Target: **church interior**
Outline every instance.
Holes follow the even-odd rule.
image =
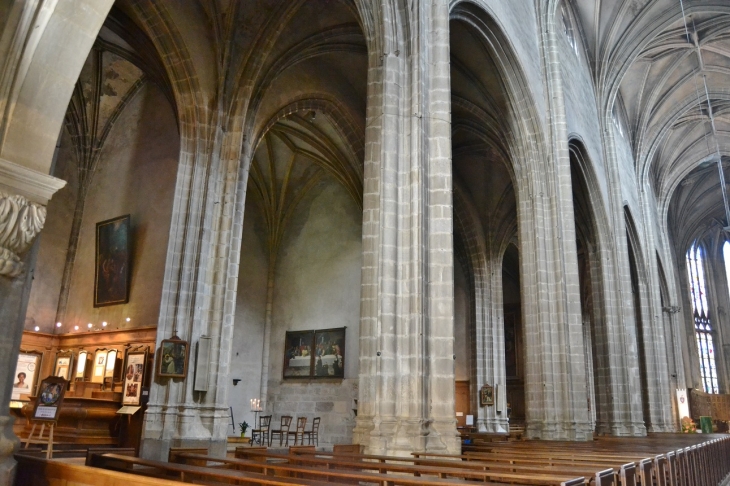
[[[725,180],[730,174],[730,6],[725,0],[185,0],[6,0],[0,3],[0,318],[0,484],[228,484],[395,484],[455,484],[638,484],[704,485],[725,482],[730,471],[730,212]],[[412,461],[368,470],[354,458],[408,458]],[[482,468],[457,468],[444,461],[481,453]],[[346,469],[351,476],[324,476],[317,469]],[[503,470],[495,464],[513,454],[519,458]]]

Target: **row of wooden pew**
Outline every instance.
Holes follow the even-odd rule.
[[[153,478],[199,484],[297,485],[374,484],[386,486],[447,485],[452,486],[479,483],[488,485],[509,484],[559,486],[595,485],[646,486],[706,486],[719,484],[730,472],[730,436],[709,436],[662,434],[647,438],[602,438],[588,443],[533,441],[476,443],[464,448],[463,454],[458,456],[432,453],[415,453],[409,457],[365,455],[343,447],[331,452],[316,451],[313,447],[291,447],[287,453],[260,448],[244,447],[236,448],[235,457],[220,458],[208,456],[205,449],[171,449],[168,463],[133,457],[133,451],[91,451],[87,457],[87,465],[119,472],[129,472]]]

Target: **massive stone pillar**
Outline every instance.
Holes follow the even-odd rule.
[[[59,2],[55,0],[5,1],[0,13],[0,173],[0,326],[3,337],[0,341],[0,422],[0,485],[12,485],[15,463],[11,455],[17,446],[17,440],[13,435],[8,406],[12,385],[11,370],[15,369],[32,277],[34,254],[32,243],[45,222],[45,206],[53,194],[66,183],[48,175],[66,107],[80,70],[113,0],[80,0],[73,2]]]
[[[453,278],[448,9],[448,1],[415,2],[389,1],[375,3],[361,2],[358,6],[364,19],[368,19],[365,29],[369,50],[368,93],[364,194],[359,403],[354,439],[372,453],[405,454],[418,450],[458,452],[459,446],[454,413]]]
[[[19,444],[12,430],[14,419],[10,417],[8,405],[11,398],[13,379],[12,371],[16,366],[32,279],[33,269],[37,248],[33,244],[44,225],[46,216],[45,206],[53,193],[64,186],[64,182],[0,158],[0,318],[2,337],[0,341],[0,386],[0,485],[12,485],[15,463],[12,456]]]

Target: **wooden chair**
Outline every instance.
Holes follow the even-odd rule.
[[[259,429],[252,429],[252,433],[251,446],[255,443],[266,446],[268,444],[270,444],[270,423],[273,415],[268,415],[266,416],[261,416],[259,419]]]
[[[269,445],[270,447],[275,435],[278,435],[280,440],[280,446],[284,445],[283,444],[284,437],[286,437],[288,442],[289,431],[291,424],[292,420],[292,416],[281,416],[280,429],[271,430],[269,440]]]
[[[559,483],[563,486],[584,486],[585,484],[585,479],[584,477],[580,477],[570,480]]]
[[[313,419],[312,425],[312,429],[308,431],[304,430],[303,434],[302,441],[305,436],[308,437],[308,443],[310,446],[314,442],[317,447],[318,445],[318,431],[321,419],[319,416]]]
[[[287,440],[286,445],[288,445],[289,436],[294,436],[294,446],[296,446],[299,440],[299,445],[303,446],[304,435],[307,419],[306,417],[300,417],[297,419],[296,430],[293,432],[288,432]]]

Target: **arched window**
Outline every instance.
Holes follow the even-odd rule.
[[[703,266],[704,254],[702,247],[694,243],[687,253],[687,260],[696,337],[700,362],[700,369],[704,392],[718,394],[718,383],[711,323],[709,315],[709,309],[706,294],[706,289]]]
[[[563,30],[567,40],[576,55],[578,52],[576,39],[571,17],[566,4],[565,1],[561,5],[561,14],[563,26]]]

